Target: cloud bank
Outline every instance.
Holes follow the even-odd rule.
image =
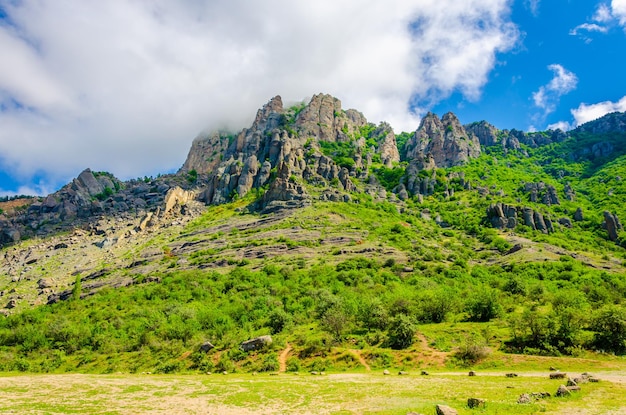
[[[25,182],[36,174],[47,178],[48,186],[63,183],[86,167],[110,171],[123,179],[177,169],[183,162],[193,137],[202,129],[245,127],[252,120],[255,110],[277,93],[286,101],[297,101],[322,91],[341,98],[345,106],[360,109],[374,123],[385,119],[401,130],[417,128],[419,112],[458,91],[470,100],[478,99],[496,60],[496,54],[513,48],[519,36],[516,28],[510,21],[509,0],[424,0],[416,3],[399,0],[293,2],[285,0],[250,2],[241,0],[172,2],[161,0],[87,2],[76,0],[60,0],[53,2],[0,0],[0,48],[4,57],[0,63],[0,169]]]

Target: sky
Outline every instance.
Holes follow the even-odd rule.
[[[415,130],[428,110],[441,115],[452,110],[464,124],[485,119],[500,129],[542,130],[560,128],[566,130],[614,111],[626,111],[626,0],[326,0],[306,1],[280,0],[251,1],[239,0],[111,0],[96,2],[77,0],[0,0],[0,196],[20,194],[44,195],[56,191],[86,168],[110,172],[123,180],[173,172],[182,165],[194,137],[203,131],[226,128],[236,131],[251,124],[257,109],[278,94],[288,106],[322,92],[339,97],[345,109],[356,108],[372,122],[388,121],[396,132]]]

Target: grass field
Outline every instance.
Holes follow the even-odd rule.
[[[518,377],[506,379],[503,372],[477,372],[477,376],[469,377],[466,372],[439,372],[422,375],[417,372],[401,376],[395,373],[385,377],[382,372],[329,374],[314,376],[309,374],[203,375],[93,375],[74,374],[52,375],[0,375],[0,414],[376,414],[403,415],[412,412],[428,415],[435,414],[436,404],[445,404],[457,409],[459,414],[479,413],[484,414],[626,414],[626,371],[597,372],[600,383],[583,383],[580,391],[567,398],[558,398],[553,395],[563,380],[550,380],[547,372],[520,372]],[[548,392],[554,396],[529,404],[516,404],[521,393]],[[465,405],[469,397],[486,399],[486,408],[470,409]]]

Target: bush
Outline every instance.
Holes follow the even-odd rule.
[[[397,349],[404,349],[409,347],[413,343],[416,327],[408,316],[400,314],[391,321],[388,333],[388,342],[390,348]]]
[[[484,341],[475,337],[467,337],[455,352],[454,357],[459,360],[465,364],[474,364],[484,359],[489,356],[489,350],[487,346]]]
[[[277,354],[275,353],[269,353],[264,357],[259,369],[260,372],[271,372],[278,371],[280,367]]]
[[[291,357],[287,360],[286,365],[286,370],[289,372],[297,372],[301,370],[301,363],[299,359],[295,357]]]

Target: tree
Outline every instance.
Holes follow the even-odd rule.
[[[404,349],[409,347],[413,343],[416,327],[410,318],[407,315],[399,314],[391,321],[388,333],[388,342],[390,347],[394,349]]]
[[[591,328],[595,331],[594,342],[596,348],[621,354],[626,353],[626,308],[616,305],[608,305],[603,307],[593,316]]]
[[[496,289],[482,288],[475,292],[470,298],[466,306],[470,321],[486,322],[498,316],[501,311],[501,307],[498,301]]]

